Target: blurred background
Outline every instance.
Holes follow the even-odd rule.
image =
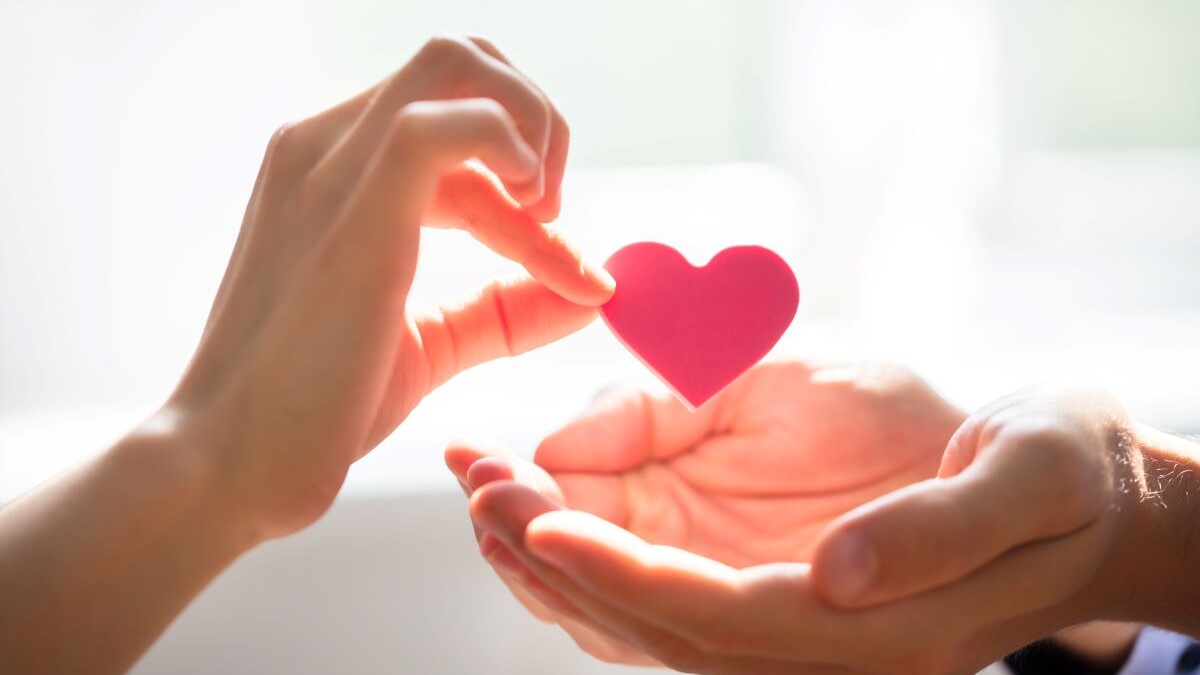
[[[1200,3],[1184,0],[612,0],[579,4],[544,0],[158,1],[3,0],[0,14],[0,503],[97,451],[161,402],[191,353],[229,255],[267,138],[282,122],[310,114],[373,84],[403,63],[431,34],[471,32],[488,36],[551,95],[572,124],[572,152],[561,223],[594,258],[643,238],[673,243],[699,264],[728,244],[771,245],[791,262],[802,285],[801,313],[777,354],[894,359],[917,369],[957,404],[973,408],[1025,384],[1052,378],[1084,379],[1113,388],[1141,420],[1182,432],[1200,432],[1194,382],[1200,382],[1200,39]],[[142,673],[262,672],[591,673],[609,670],[576,654],[565,637],[526,618],[475,558],[463,499],[441,464],[441,447],[458,435],[496,436],[523,454],[612,380],[644,377],[644,371],[599,324],[535,354],[476,368],[433,394],[391,439],[354,469],[343,499],[315,529],[249,554],[187,611],[137,669]],[[513,268],[455,232],[427,236],[415,294],[428,304],[450,298]]]

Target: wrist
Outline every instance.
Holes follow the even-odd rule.
[[[215,548],[235,557],[261,543],[263,539],[256,522],[237,498],[230,479],[231,472],[221,455],[195,441],[178,422],[178,415],[168,408],[159,411],[133,430],[107,451],[103,461],[142,487],[150,503],[175,516],[181,523],[212,540]]]
[[[1123,543],[1114,557],[1120,560],[1122,582],[1110,595],[1118,600],[1119,615],[1112,616],[1191,634],[1200,633],[1200,579],[1194,573],[1200,566],[1200,498],[1200,448],[1194,443],[1144,425],[1134,425],[1131,436],[1136,449],[1131,455],[1138,484],[1129,487],[1129,515]]]

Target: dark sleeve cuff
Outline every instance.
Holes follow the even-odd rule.
[[[1140,633],[1127,661],[1117,670],[1099,668],[1085,661],[1050,640],[1032,644],[1005,657],[1002,665],[1014,675],[1200,675],[1200,643],[1188,637],[1153,628],[1144,628]]]

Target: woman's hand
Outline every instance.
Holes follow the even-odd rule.
[[[589,413],[547,438],[537,450],[537,467],[482,444],[454,446],[447,453],[447,463],[468,490],[478,490],[471,503],[483,551],[516,596],[538,617],[559,621],[584,649],[603,660],[636,663],[651,662],[636,644],[609,630],[523,565],[522,544],[510,551],[506,541],[519,541],[525,524],[538,513],[563,505],[595,514],[653,544],[674,546],[738,569],[776,561],[810,561],[817,535],[843,513],[893,490],[933,476],[946,443],[964,417],[911,373],[888,365],[823,365],[793,361],[758,365],[698,412],[690,413],[672,397],[637,391],[610,391],[600,396]],[[532,487],[541,494],[511,488],[506,480]]]
[[[546,96],[483,39],[438,38],[430,41],[405,67],[377,86],[328,111],[281,129],[269,144],[233,255],[196,355],[162,415],[189,445],[217,454],[246,513],[256,519],[264,536],[279,536],[303,527],[324,512],[340,488],[348,467],[392,431],[431,389],[465,368],[488,359],[519,353],[566,335],[589,322],[613,288],[610,276],[589,264],[558,233],[541,223],[555,218],[568,143],[568,127]],[[419,230],[421,225],[462,228],[500,254],[522,264],[534,277],[493,282],[469,299],[425,313],[415,312],[405,301],[418,259]]]
[[[592,267],[544,222],[556,217],[568,142],[566,125],[546,97],[482,39],[433,39],[407,65],[378,86],[309,119],[282,128],[271,141],[249,203],[239,239],[194,359],[164,408],[97,458],[0,510],[0,652],[8,669],[21,673],[124,672],[194,596],[237,557],[263,540],[302,528],[324,512],[340,489],[349,466],[385,437],[432,388],[473,363],[530,349],[584,326],[613,289],[611,277]],[[423,314],[407,305],[422,225],[463,228],[497,252],[524,265],[534,278],[492,282],[473,297]]]

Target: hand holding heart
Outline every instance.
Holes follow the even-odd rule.
[[[447,451],[447,461],[471,494],[471,515],[488,559],[531,612],[562,624],[585,649],[605,660],[660,664],[697,673],[967,673],[1013,649],[1119,606],[1116,576],[1129,569],[1133,506],[1140,492],[1120,490],[1132,480],[1127,446],[1115,442],[1127,421],[1107,397],[1085,392],[1031,392],[1002,401],[967,420],[903,370],[787,363],[759,365],[693,416],[675,401],[640,393],[604,396],[593,411],[545,440],[532,466],[488,447],[458,446]],[[845,594],[839,574],[866,568],[868,582]]]
[[[465,368],[485,360],[518,353],[559,338],[587,324],[612,291],[612,278],[584,261],[559,233],[542,224],[556,217],[568,143],[566,122],[545,96],[485,39],[438,38],[430,41],[409,64],[378,85],[325,112],[281,129],[269,145],[240,236],[198,350],[164,414],[196,448],[225,450],[219,459],[233,478],[231,491],[265,536],[280,536],[306,525],[328,508],[351,465],[391,432],[429,391]],[[462,228],[501,255],[523,264],[531,276],[495,281],[464,301],[419,311],[408,305],[422,226]]]

